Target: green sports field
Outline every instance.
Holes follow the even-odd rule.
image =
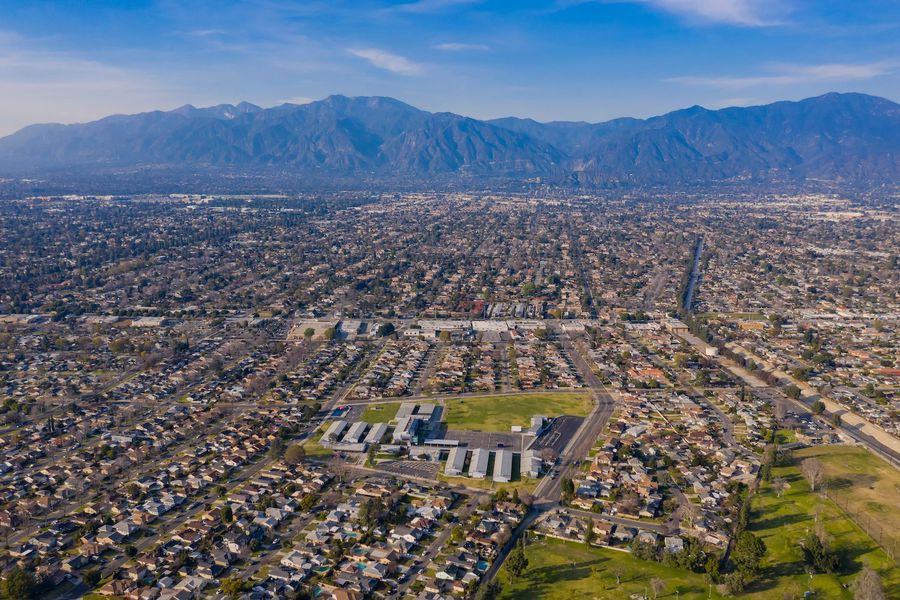
[[[629,598],[633,594],[643,595],[648,592],[651,579],[658,578],[667,583],[659,598],[677,598],[684,600],[702,600],[708,597],[709,590],[702,575],[668,567],[658,563],[641,561],[622,551],[599,548],[588,548],[582,544],[549,538],[533,542],[525,548],[529,564],[526,574],[511,584],[504,568],[498,575],[503,585],[502,600],[571,600],[583,598],[593,600],[620,600]],[[711,598],[718,599],[722,597],[712,590]],[[615,583],[618,571],[620,584]]]
[[[812,492],[796,465],[774,467],[772,478],[782,477],[790,486],[780,499],[769,484],[763,483],[754,498],[750,530],[764,541],[768,550],[760,580],[749,589],[746,597],[761,600],[781,597],[785,592],[794,591],[800,596],[807,588],[808,580],[799,543],[815,525],[815,513],[819,511],[826,530],[832,539],[832,544],[842,557],[839,573],[813,575],[812,586],[821,598],[850,599],[853,594],[843,585],[849,585],[856,577],[864,564],[868,564],[880,572],[889,597],[900,597],[900,572],[881,548],[830,500]]]
[[[794,454],[798,461],[808,457],[816,457],[823,463],[826,474],[826,485],[831,496],[859,523],[870,529],[876,535],[883,536],[883,542],[891,545],[900,555],[900,471],[862,447],[838,445],[834,446],[818,446],[799,450]]]
[[[554,417],[562,415],[587,416],[594,407],[589,393],[549,393],[502,395],[458,398],[445,401],[445,418],[448,428],[492,432],[509,432],[513,425],[528,427],[532,416],[539,415]]]

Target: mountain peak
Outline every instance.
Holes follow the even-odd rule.
[[[781,102],[753,107],[710,110],[697,105],[645,120],[626,118],[595,124],[583,122],[541,122],[511,117],[486,122],[446,112],[429,113],[390,97],[334,95],[313,103],[264,109],[247,102],[199,108],[188,104],[171,111],[116,116],[80,125],[35,125],[0,140],[0,175],[41,175],[51,169],[103,170],[152,166],[202,171],[219,167],[259,174],[272,169],[298,177],[324,176],[423,179],[438,174],[463,177],[484,176],[523,178],[538,176],[556,182],[578,181],[580,185],[649,185],[702,184],[718,180],[771,181],[776,177],[809,178],[862,182],[865,186],[895,181],[900,168],[900,106],[886,99],[858,94],[830,94],[795,102]]]

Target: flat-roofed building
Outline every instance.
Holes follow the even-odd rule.
[[[521,469],[522,473],[527,477],[532,478],[540,477],[543,463],[542,459],[540,458],[535,450],[527,450],[522,454]]]
[[[336,443],[331,446],[332,450],[336,452],[340,452],[363,453],[367,451],[367,444],[363,443]]]
[[[513,460],[513,453],[508,450],[500,450],[495,453],[495,457],[493,475],[493,480],[496,482],[509,482],[512,480]]]
[[[454,447],[449,452],[445,468],[445,474],[449,476],[459,476],[463,474],[463,470],[467,453],[465,447]]]
[[[473,451],[468,472],[469,476],[476,479],[481,479],[486,478],[489,461],[490,452],[486,449],[477,449]]]
[[[411,441],[415,435],[417,429],[420,422],[420,420],[412,417],[405,417],[398,420],[398,422],[393,433],[392,440],[396,443]]]
[[[415,403],[405,402],[402,403],[397,411],[395,418],[399,421],[403,419],[411,417],[415,411],[416,407]]]
[[[350,426],[348,431],[341,441],[346,444],[358,444],[362,439],[368,426],[366,422],[359,421]]]
[[[340,420],[336,420],[328,428],[322,438],[322,442],[333,442],[339,439],[347,428],[348,424],[346,421]]]
[[[430,403],[419,404],[416,412],[416,416],[421,418],[425,420],[430,420],[433,418],[435,411],[435,404]]]
[[[368,444],[376,444],[381,442],[388,430],[388,425],[385,423],[374,424],[363,441]]]

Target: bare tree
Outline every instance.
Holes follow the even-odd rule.
[[[785,404],[782,402],[775,401],[775,414],[776,422],[781,423],[785,419],[786,415],[786,411]]]
[[[811,491],[815,492],[817,488],[824,478],[824,469],[821,461],[815,458],[809,458],[802,461],[800,465],[800,470],[809,483],[810,485]]]
[[[700,514],[699,507],[691,502],[684,505],[683,510],[684,518],[687,520],[689,528],[693,528],[696,520]]]
[[[665,590],[666,586],[666,582],[659,578],[652,578],[650,582],[650,586],[654,599],[658,598],[659,594]]]
[[[787,481],[779,476],[772,481],[772,487],[775,492],[777,497],[780,498],[782,497],[787,487]]]
[[[886,600],[887,597],[882,586],[880,576],[870,566],[866,565],[853,584],[854,600]]]

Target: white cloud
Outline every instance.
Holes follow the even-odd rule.
[[[315,99],[309,97],[301,96],[295,96],[280,101],[280,103],[302,105],[311,103],[315,101]]]
[[[347,51],[353,55],[368,61],[377,68],[385,70],[394,73],[407,76],[418,75],[424,72],[424,67],[417,63],[415,63],[404,57],[374,48],[348,48]]]
[[[418,13],[429,13],[438,12],[459,6],[475,4],[482,2],[484,0],[418,0],[414,2],[404,3],[396,6],[395,9],[403,12]]]
[[[690,22],[713,24],[725,24],[750,27],[772,26],[782,24],[786,16],[791,10],[791,0],[558,0],[557,7],[562,8],[593,2],[644,4],[682,18]]]
[[[486,51],[490,49],[487,45],[482,44],[460,43],[451,42],[447,43],[442,43],[434,45],[433,48],[438,50],[454,52],[467,51]]]
[[[884,62],[861,64],[840,64],[798,65],[794,64],[772,65],[768,69],[771,73],[754,76],[685,76],[669,78],[665,81],[729,90],[773,86],[788,86],[801,84],[865,80],[891,73],[894,65]]]
[[[95,119],[114,113],[152,110],[161,106],[174,106],[176,99],[166,85],[145,74],[68,53],[51,51],[39,48],[23,37],[7,32],[0,32],[0,135],[9,134],[26,125],[38,122],[74,122]]]

